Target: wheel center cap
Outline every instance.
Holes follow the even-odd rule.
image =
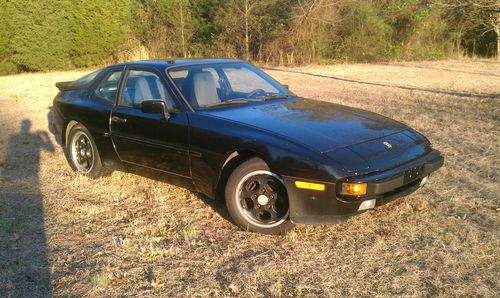
[[[261,205],[267,205],[269,201],[269,198],[265,195],[259,195],[257,199],[258,203]]]
[[[86,154],[85,150],[83,149],[80,150],[80,155],[83,156],[87,155]]]

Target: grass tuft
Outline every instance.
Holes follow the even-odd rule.
[[[99,273],[91,277],[91,279],[90,282],[93,287],[101,288],[105,288],[110,285],[112,280],[111,279],[108,273]]]

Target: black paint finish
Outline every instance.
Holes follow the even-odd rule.
[[[61,135],[64,145],[67,127],[75,121],[84,124],[92,134],[105,165],[124,169],[186,187],[213,197],[217,195],[218,187],[224,187],[224,166],[230,164],[229,159],[239,155],[240,160],[257,156],[264,160],[272,171],[283,178],[290,200],[291,220],[300,223],[332,223],[355,213],[362,201],[371,198],[386,199],[397,197],[417,188],[414,181],[404,181],[404,176],[409,167],[424,169],[426,176],[440,167],[444,160],[438,151],[432,149],[427,139],[406,125],[371,112],[330,103],[300,98],[290,93],[288,98],[221,107],[206,110],[194,111],[177,90],[166,73],[167,68],[187,64],[235,63],[235,60],[179,60],[175,61],[145,61],[116,65],[103,69],[93,81],[83,86],[76,86],[69,81],[59,85],[61,91],[54,99],[55,126]],[[129,69],[155,70],[169,90],[179,108],[166,119],[163,114],[143,113],[140,108],[123,107],[95,95],[95,87],[111,71],[124,70],[123,79]],[[341,197],[338,191],[340,183],[345,181],[369,182],[369,194],[364,197],[351,200]],[[324,183],[326,187],[325,192],[297,189],[294,184],[296,180]],[[384,189],[384,194],[374,190]],[[117,98],[122,93],[118,89]]]

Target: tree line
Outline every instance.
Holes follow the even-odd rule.
[[[500,1],[496,0],[81,0],[77,1],[67,0],[0,0],[0,74],[31,71],[88,67],[126,60],[178,57],[223,57],[240,58],[263,63],[290,65],[333,61],[358,62],[441,59],[452,56],[469,55],[484,57],[498,57],[500,28]]]

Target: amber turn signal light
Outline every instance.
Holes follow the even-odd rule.
[[[365,183],[343,183],[342,186],[342,194],[349,195],[353,195],[357,196],[364,195],[367,193],[367,184]]]
[[[295,181],[295,186],[298,188],[303,189],[307,189],[319,191],[324,191],[325,189],[325,185],[323,184],[306,182],[302,181]]]

